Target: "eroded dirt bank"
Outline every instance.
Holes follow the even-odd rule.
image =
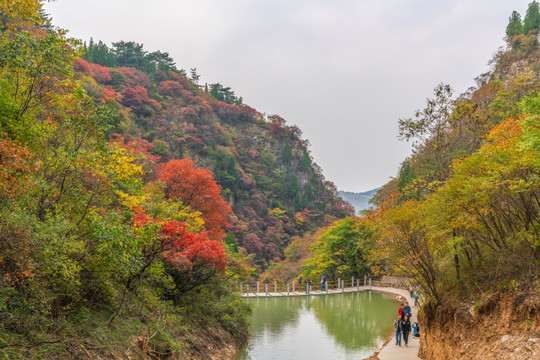
[[[475,305],[470,307],[447,304],[436,306],[432,304],[426,304],[419,316],[421,327],[421,347],[419,355],[422,359],[435,360],[439,359],[474,360],[499,360],[506,359],[519,360],[540,359],[540,293],[537,289],[517,293],[513,291],[506,290],[497,292],[486,297]]]

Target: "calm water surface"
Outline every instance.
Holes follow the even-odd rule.
[[[250,331],[251,338],[247,347],[240,355],[238,360],[309,359],[361,359],[369,356],[378,349],[393,330],[392,324],[399,306],[393,296],[374,292],[360,292],[334,295],[246,299],[253,307]]]

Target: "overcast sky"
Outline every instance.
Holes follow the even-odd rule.
[[[400,164],[410,153],[410,144],[397,140],[398,119],[412,116],[415,110],[423,107],[426,99],[439,82],[449,83],[459,94],[474,84],[474,78],[489,70],[487,63],[497,49],[504,44],[504,32],[512,11],[517,10],[524,17],[529,0],[213,0],[57,0],[45,6],[55,25],[69,30],[71,36],[84,40],[101,40],[108,44],[121,40],[143,43],[148,51],[168,51],[180,69],[197,68],[203,82],[217,82],[230,87],[249,105],[261,112],[281,115],[290,124],[298,125],[310,143],[313,157],[322,168],[326,177],[342,190],[365,191],[381,186],[397,173]]]

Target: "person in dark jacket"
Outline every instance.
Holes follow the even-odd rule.
[[[402,316],[408,315],[408,316],[410,320],[411,314],[411,307],[410,307],[408,302],[406,302],[405,305],[402,310]]]
[[[321,293],[324,289],[326,284],[327,279],[326,276],[323,275],[321,278],[320,283],[320,287]]]
[[[401,322],[403,338],[406,347],[408,347],[408,337],[411,330],[411,324],[408,315],[404,315],[404,319]]]
[[[401,346],[402,328],[402,323],[401,316],[398,316],[396,320],[395,319],[393,324],[395,328],[396,345],[397,345]]]

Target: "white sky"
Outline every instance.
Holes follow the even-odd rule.
[[[512,11],[516,10],[524,17],[529,0],[206,0],[57,0],[44,6],[56,26],[70,30],[70,35],[83,40],[101,40],[108,44],[121,40],[142,43],[147,51],[159,50],[169,52],[179,68],[188,69],[196,67],[202,82],[217,82],[230,87],[249,105],[266,114],[278,114],[302,130],[305,138],[310,140],[313,158],[323,169],[326,178],[342,190],[365,191],[381,186],[397,173],[400,164],[410,153],[410,144],[397,141],[398,119],[412,116],[415,110],[423,107],[435,86],[441,81],[452,85],[458,95],[474,84],[474,78],[489,69],[487,63],[498,47],[502,46],[505,29]]]

